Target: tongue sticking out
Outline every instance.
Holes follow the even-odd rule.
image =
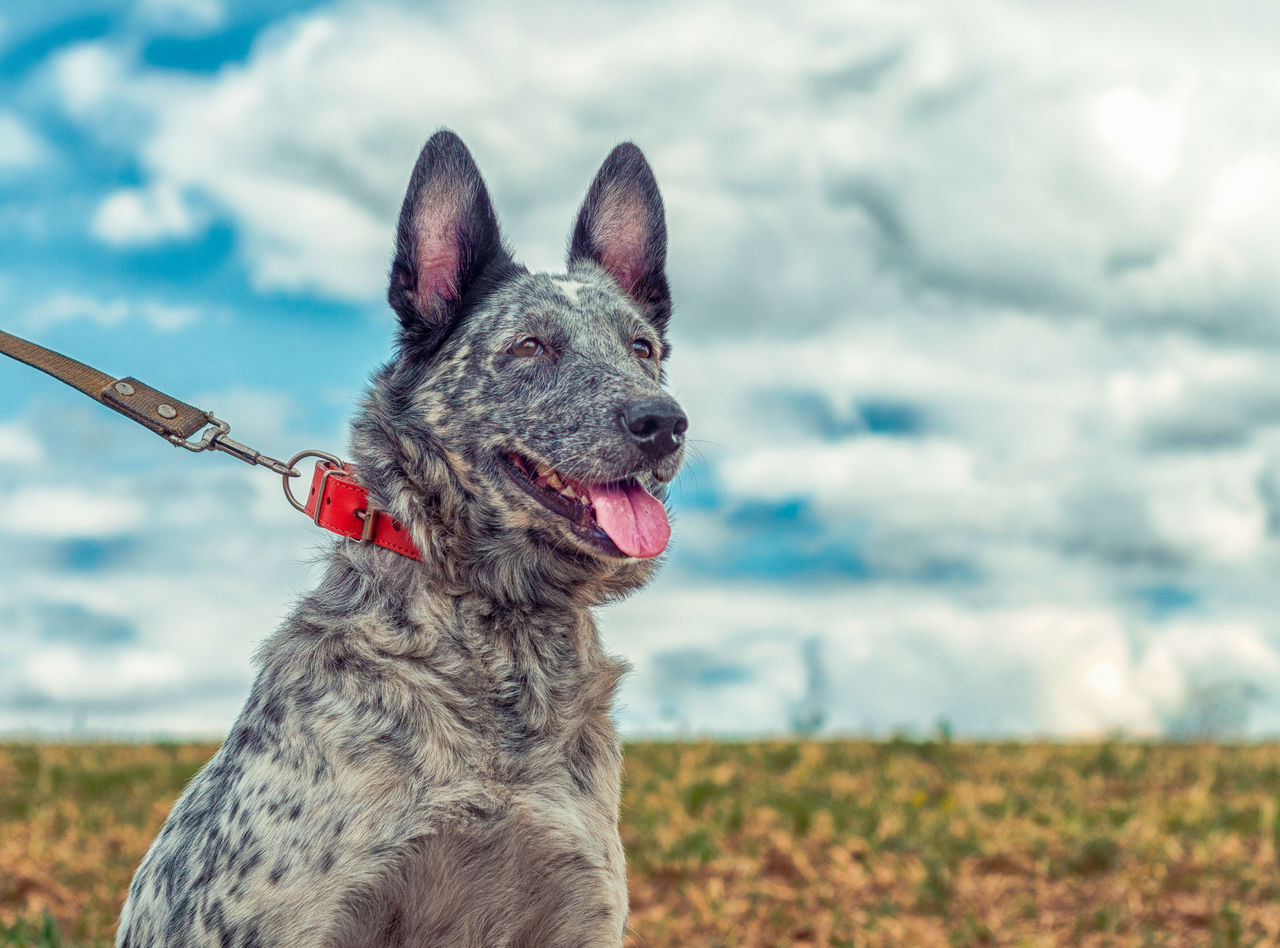
[[[622,552],[632,557],[649,558],[656,556],[664,550],[670,537],[670,528],[663,504],[634,482],[619,484],[584,485],[589,493],[598,524]]]

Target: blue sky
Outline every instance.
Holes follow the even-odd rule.
[[[629,137],[646,149],[667,198],[676,311],[671,382],[691,417],[698,455],[675,487],[676,533],[667,567],[651,589],[600,614],[609,647],[634,662],[618,715],[628,733],[780,733],[806,721],[828,732],[926,731],[945,718],[959,734],[1195,733],[1201,722],[1228,720],[1251,735],[1280,731],[1280,623],[1274,579],[1280,560],[1280,159],[1280,71],[1272,55],[1280,18],[1272,4],[924,3],[901,8],[803,1],[783,19],[766,4],[595,5],[589,19],[569,4],[232,3],[227,0],[141,0],[135,3],[44,3],[0,12],[0,326],[218,412],[244,441],[276,455],[345,445],[344,423],[367,375],[388,354],[393,323],[381,299],[398,203],[418,147],[436,126],[453,126],[476,152],[512,244],[530,266],[558,269],[572,213],[608,148]],[[277,481],[223,457],[190,457],[32,371],[0,366],[0,568],[0,731],[220,734],[244,697],[254,647],[310,583],[318,537],[279,497]]]

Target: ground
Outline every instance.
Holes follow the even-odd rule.
[[[1280,819],[1280,746],[971,743],[939,741],[781,741],[746,743],[641,743],[628,746],[622,830],[630,861],[632,916],[628,948],[773,948],[777,946],[1172,946],[1280,945]],[[0,945],[107,946],[132,871],[181,787],[215,749],[212,745],[0,744]]]

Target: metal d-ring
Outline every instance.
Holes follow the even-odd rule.
[[[307,450],[297,454],[289,460],[288,465],[289,470],[282,475],[283,488],[287,501],[298,511],[306,513],[306,507],[304,503],[299,503],[292,493],[289,482],[291,477],[301,476],[297,468],[298,461],[310,457],[315,457],[328,462],[333,466],[340,469],[345,467],[345,462],[333,455],[319,450]]]

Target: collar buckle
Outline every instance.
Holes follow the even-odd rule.
[[[366,509],[354,511],[355,516],[361,520],[363,525],[361,535],[359,539],[359,543],[367,543],[372,541],[376,532],[377,520],[382,511],[370,505]]]

